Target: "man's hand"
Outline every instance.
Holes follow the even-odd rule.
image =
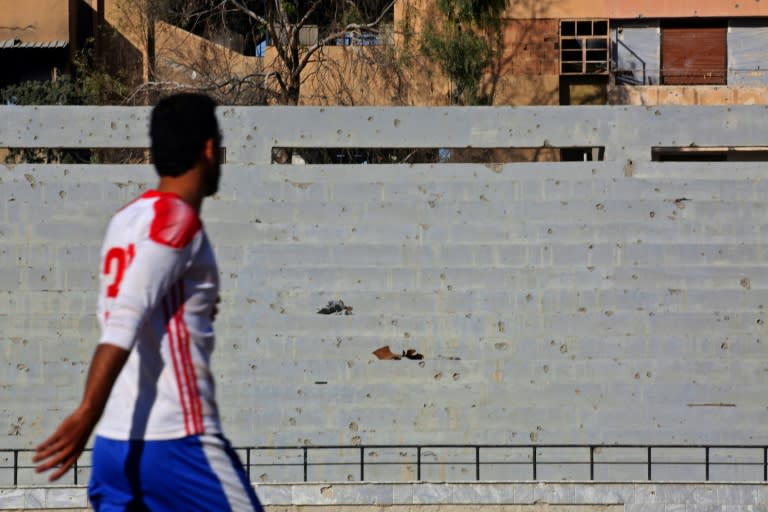
[[[40,473],[58,466],[57,470],[49,476],[49,481],[54,481],[58,479],[72,467],[82,452],[99,418],[80,408],[71,415],[65,419],[51,436],[36,447],[36,452],[32,460],[37,464],[35,471]]]
[[[51,436],[37,446],[32,462],[39,463],[35,469],[39,473],[61,465],[55,472],[50,475],[49,480],[53,481],[61,477],[75,462],[83,450],[103,411],[114,383],[129,356],[130,351],[108,343],[102,343],[97,346],[92,359],[81,405],[68,417],[63,421]]]

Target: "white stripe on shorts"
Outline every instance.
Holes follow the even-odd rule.
[[[199,438],[202,445],[203,451],[214,474],[218,477],[230,506],[231,510],[236,512],[243,511],[251,511],[255,509],[240,479],[233,466],[233,462],[228,455],[223,441],[218,437],[210,435],[200,435]]]

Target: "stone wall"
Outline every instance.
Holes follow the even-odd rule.
[[[728,108],[620,107],[469,109],[220,109],[228,160],[220,193],[205,204],[202,215],[220,261],[222,300],[214,367],[225,428],[235,445],[333,445],[439,443],[540,444],[760,444],[768,434],[765,386],[768,381],[766,306],[768,299],[765,165],[761,162],[650,162],[651,146],[761,146],[768,128],[765,106]],[[110,214],[156,181],[148,166],[27,164],[0,167],[0,341],[4,354],[0,371],[0,448],[32,448],[78,403],[97,332],[94,314],[101,238]],[[146,147],[146,108],[0,108],[0,147]],[[603,147],[605,161],[576,162],[401,165],[274,165],[269,162],[272,147]],[[354,480],[354,463],[312,474],[315,480]],[[380,360],[372,353],[385,345],[398,354],[411,348],[424,356],[423,360]],[[334,299],[352,307],[352,315],[320,315],[317,311]],[[255,473],[257,482],[295,479],[276,466]],[[457,466],[427,477],[441,480],[463,478],[465,469]],[[380,480],[412,479],[411,469],[379,473]],[[41,482],[27,470],[23,482]]]

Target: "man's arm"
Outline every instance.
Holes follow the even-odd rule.
[[[32,460],[37,463],[36,472],[40,473],[60,465],[58,469],[50,475],[49,480],[54,481],[61,477],[75,462],[83,450],[104,409],[114,383],[131,352],[109,343],[102,343],[97,346],[90,364],[86,385],[82,400],[78,408],[62,422],[52,435],[36,447],[36,452]]]
[[[128,357],[141,327],[186,269],[202,243],[202,225],[196,211],[180,199],[167,195],[157,200],[148,236],[138,241],[134,249],[135,256],[116,285],[118,290],[91,362],[83,398],[78,408],[62,422],[52,435],[37,447],[33,462],[38,463],[35,470],[40,473],[59,466],[48,478],[52,481],[60,478],[75,462],[87,443],[104,410],[114,384]]]

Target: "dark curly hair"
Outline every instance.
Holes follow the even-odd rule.
[[[181,93],[162,98],[152,111],[150,126],[151,152],[153,162],[159,176],[178,176],[193,167],[203,148],[206,140],[214,138],[218,146],[221,139],[215,114],[216,102],[205,94]]]

